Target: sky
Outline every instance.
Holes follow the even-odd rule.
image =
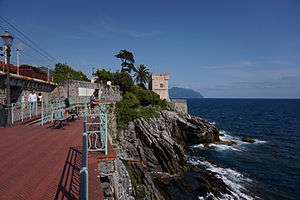
[[[4,17],[10,22],[14,24],[49,54],[57,60],[67,64],[90,75],[93,68],[97,69],[102,68],[109,69],[114,71],[120,69],[120,61],[113,56],[120,50],[126,49],[134,53],[136,60],[136,64],[146,64],[153,73],[167,73],[171,75],[170,86],[187,87],[198,91],[206,97],[217,98],[300,98],[300,0],[177,0],[132,0],[128,1],[70,0],[17,0],[0,0],[0,16]],[[14,48],[21,48],[21,63],[49,66],[53,66],[56,61],[46,59],[27,46],[17,37],[14,41]],[[0,31],[7,29],[16,35],[20,34],[0,20]],[[16,58],[14,51],[11,59],[15,62]]]

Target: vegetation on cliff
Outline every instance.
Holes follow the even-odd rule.
[[[134,120],[138,118],[143,118],[148,119],[152,117],[156,117],[159,116],[159,110],[163,110],[168,108],[168,104],[165,100],[161,100],[159,96],[155,93],[149,90],[144,89],[138,86],[133,86],[123,97],[121,101],[116,104],[116,108],[117,120],[118,128],[121,129],[127,128],[129,122]]]
[[[111,81],[113,85],[118,85],[123,95],[122,100],[116,103],[112,112],[116,121],[118,130],[111,136],[119,147],[118,159],[128,175],[125,176],[126,181],[130,179],[129,184],[124,185],[124,192],[138,200],[147,199],[155,200],[172,199],[176,196],[178,191],[184,196],[188,196],[195,198],[200,195],[211,193],[217,196],[227,191],[224,185],[218,180],[213,179],[212,175],[198,169],[196,171],[189,166],[187,162],[187,152],[190,145],[202,143],[205,144],[219,141],[219,134],[217,128],[200,118],[172,111],[172,106],[166,101],[160,99],[159,95],[150,90],[146,90],[151,73],[145,65],[139,65],[136,69],[134,54],[126,50],[122,50],[115,56],[121,60],[121,70],[116,72],[104,70],[97,70],[95,74],[98,77],[97,82],[104,82]],[[192,187],[186,184],[188,182],[195,183]],[[185,176],[191,172],[194,176]]]
[[[168,109],[168,103],[165,101],[160,99],[159,95],[147,89],[151,74],[148,67],[143,64],[138,65],[138,67],[135,67],[135,58],[133,53],[129,51],[125,50],[121,50],[115,57],[121,60],[121,71],[112,72],[104,69],[98,70],[93,74],[97,76],[96,82],[101,82],[106,83],[107,81],[111,81],[113,85],[118,85],[123,95],[122,100],[116,104],[116,111],[118,128],[123,129],[127,128],[129,122],[139,118],[143,118],[148,119],[152,117],[157,117],[160,110]]]
[[[89,80],[86,75],[82,72],[81,71],[77,71],[70,66],[66,64],[58,63],[55,66],[55,68],[53,74],[54,82],[59,83],[69,80],[74,80],[89,81]]]

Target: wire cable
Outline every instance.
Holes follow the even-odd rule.
[[[15,30],[16,31],[26,39],[34,46],[36,47],[34,48],[33,47],[27,43],[27,47],[28,46],[31,46],[30,48],[35,49],[37,50],[45,56],[43,57],[48,57],[49,60],[53,60],[54,61],[59,62],[59,61],[47,52],[44,50],[36,43],[32,40],[22,31],[14,24],[10,22],[6,19],[4,17],[0,16],[0,19],[5,23]],[[22,39],[18,38],[20,40],[23,42],[25,42]]]

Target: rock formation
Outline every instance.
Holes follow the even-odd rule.
[[[195,170],[194,167],[190,167],[187,163],[187,152],[190,145],[202,143],[206,144],[220,141],[218,131],[216,127],[210,124],[206,120],[193,116],[180,114],[170,111],[162,111],[159,118],[146,119],[138,119],[130,123],[127,130],[119,132],[118,139],[120,150],[120,157],[126,167],[132,183],[133,193],[136,199],[173,199],[174,191],[181,191],[181,194],[193,192],[192,199],[198,195],[205,194],[210,192],[216,195],[226,192],[226,185],[220,180],[215,180],[212,175],[200,169]]]

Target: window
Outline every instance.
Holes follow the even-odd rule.
[[[160,88],[163,88],[164,87],[162,82],[161,84],[160,82]]]

